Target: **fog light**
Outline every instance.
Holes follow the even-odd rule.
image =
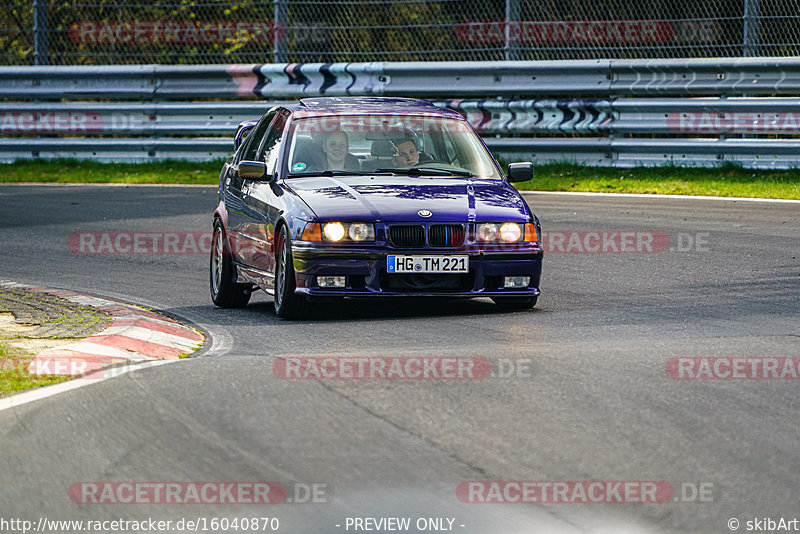
[[[530,280],[530,276],[517,276],[515,277],[504,277],[504,288],[509,289],[525,288],[529,286]]]
[[[345,287],[345,276],[317,276],[317,283],[319,287],[324,288],[341,288]]]

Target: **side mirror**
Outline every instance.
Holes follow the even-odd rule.
[[[266,173],[266,164],[262,162],[244,160],[239,162],[238,173],[239,177],[243,179],[256,180],[260,181],[263,180],[269,180],[270,178]]]
[[[508,166],[507,178],[509,182],[525,182],[533,179],[534,175],[533,164],[530,162],[521,162],[517,163],[510,163]]]

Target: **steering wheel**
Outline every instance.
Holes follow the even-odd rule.
[[[447,162],[440,160],[427,160],[423,162],[420,162],[412,166],[412,168],[421,167],[428,165],[440,164],[438,165],[448,164]]]

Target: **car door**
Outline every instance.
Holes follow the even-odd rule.
[[[264,285],[270,286],[273,280],[274,260],[272,253],[275,225],[280,214],[279,197],[281,190],[274,181],[244,180],[241,187],[242,197],[245,208],[243,212],[245,219],[240,232],[240,237],[245,253],[242,257],[243,263],[258,270],[258,276],[263,278]],[[265,163],[267,175],[276,176],[279,156],[288,119],[288,112],[281,110],[275,116],[255,156],[255,161]]]
[[[224,198],[228,214],[228,231],[233,260],[239,263],[247,263],[247,257],[252,256],[246,248],[249,244],[248,240],[244,238],[246,234],[246,225],[251,218],[246,212],[247,208],[245,203],[242,189],[246,182],[238,174],[239,162],[244,161],[252,161],[256,159],[259,150],[273,120],[277,116],[277,112],[270,112],[263,117],[251,133],[247,136],[244,146],[239,150],[227,176]]]

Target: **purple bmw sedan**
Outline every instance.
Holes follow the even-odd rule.
[[[330,97],[305,99],[293,104],[273,107],[260,120],[243,122],[235,136],[235,150],[221,170],[210,264],[210,286],[213,303],[224,308],[246,306],[252,291],[259,288],[272,295],[277,316],[296,319],[309,313],[316,300],[341,298],[444,297],[491,297],[500,307],[532,308],[538,298],[542,260],[539,222],[517,190],[508,183],[533,179],[532,163],[512,163],[505,175],[473,128],[456,112],[439,108],[427,101],[397,98]]]

